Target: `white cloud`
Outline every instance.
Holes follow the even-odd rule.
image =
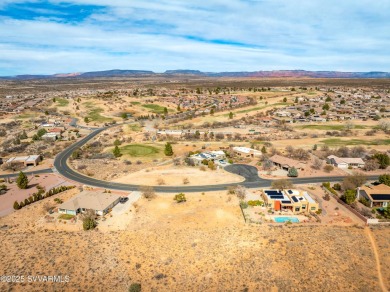
[[[18,20],[4,17],[0,19],[0,38],[7,48],[0,46],[0,64],[8,64],[3,72],[22,73],[28,72],[51,73],[71,71],[84,71],[117,68],[163,70],[178,68],[186,68],[212,71],[290,69],[367,71],[372,70],[390,71],[390,58],[388,48],[390,44],[390,22],[386,13],[390,10],[389,1],[316,1],[222,1],[216,0],[204,1],[76,0],[50,0],[51,4],[65,3],[106,6],[104,10],[95,13],[77,23],[58,23],[59,15],[40,17],[30,20]]]

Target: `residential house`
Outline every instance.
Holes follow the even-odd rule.
[[[202,165],[202,162],[206,160],[215,162],[218,165],[225,167],[228,164],[225,162],[226,156],[225,152],[221,150],[216,150],[218,151],[211,151],[199,153],[194,154],[189,157],[195,166]]]
[[[327,163],[328,163],[336,167],[344,169],[349,168],[363,168],[365,164],[365,162],[360,158],[350,158],[338,157],[334,155],[331,155],[327,157]]]
[[[382,184],[378,184],[380,185],[367,186],[363,186],[359,188],[357,188],[357,197],[358,201],[362,197],[369,201],[370,206],[371,208],[376,207],[386,207],[390,206],[390,186],[389,186]]]
[[[31,155],[29,156],[24,156],[12,157],[8,159],[6,159],[8,160],[4,163],[9,165],[22,164],[26,167],[29,166],[37,166],[41,160],[41,156],[39,155]]]
[[[262,152],[261,151],[250,148],[244,147],[233,147],[233,150],[236,155],[244,157],[249,157],[253,158],[254,157],[258,157],[262,156]]]
[[[274,211],[290,211],[295,214],[300,213],[306,213],[306,214],[317,211],[319,207],[318,203],[305,191],[293,190],[274,190],[266,189],[261,191],[261,195],[265,202],[265,206],[269,208]]]
[[[83,191],[71,199],[61,204],[58,208],[58,213],[65,214],[76,215],[90,209],[94,211],[96,215],[102,216],[108,213],[120,200],[120,196],[113,194],[100,191]]]
[[[306,166],[307,166],[305,162],[301,162],[294,159],[293,159],[275,154],[271,157],[269,159],[274,165],[280,168],[288,171],[290,168],[294,167],[298,170],[304,170]]]

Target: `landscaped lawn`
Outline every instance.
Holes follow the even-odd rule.
[[[281,102],[279,103],[269,104],[261,106],[257,106],[252,108],[236,111],[233,111],[233,114],[237,114],[246,113],[250,112],[264,109],[269,107],[284,106],[290,105],[290,103],[287,103]],[[223,114],[223,116],[229,116],[229,112],[228,114]]]
[[[105,117],[100,114],[101,113],[105,111],[101,108],[96,107],[96,108],[91,109],[88,113],[87,117],[88,117],[90,121],[103,122],[108,122],[113,120],[110,118]]]
[[[142,105],[145,109],[146,108],[150,110],[154,113],[159,114],[163,114],[164,112],[164,107],[161,106],[156,104],[144,104]]]
[[[120,147],[120,150],[123,155],[128,155],[134,157],[140,157],[153,156],[159,153],[160,153],[160,149],[154,146],[142,144],[131,144],[124,146]]]
[[[385,139],[367,140],[355,139],[343,140],[339,138],[329,138],[331,139],[326,139],[319,141],[329,146],[337,146],[360,145],[364,145],[368,146],[373,145],[390,145],[390,139]]]
[[[131,104],[134,105],[138,105],[142,103],[136,101],[132,101]]]
[[[65,220],[69,220],[75,217],[74,215],[66,214],[62,214],[57,218],[60,219]]]
[[[132,131],[137,132],[141,131],[141,126],[138,124],[130,124],[126,126]]]
[[[68,105],[69,104],[69,100],[60,98],[57,98],[56,101],[56,105],[60,107],[63,107]]]
[[[345,129],[345,125],[326,124],[319,124],[315,125],[300,125],[295,127],[299,129],[320,130],[343,130]],[[371,127],[360,125],[354,125],[353,129],[364,129],[369,128]]]

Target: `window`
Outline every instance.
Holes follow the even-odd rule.
[[[315,210],[317,208],[315,207],[311,207],[311,210]]]
[[[302,209],[306,209],[306,205],[302,205]]]
[[[299,206],[298,208],[297,206],[295,209],[296,212],[299,212],[300,210]]]

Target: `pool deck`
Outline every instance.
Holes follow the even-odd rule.
[[[301,215],[285,214],[282,213],[280,216],[279,214],[267,215],[266,214],[265,219],[270,220],[271,220],[276,223],[283,223],[281,222],[275,222],[274,218],[277,217],[289,217],[296,218],[300,221],[298,222],[292,222],[295,223],[302,223],[306,221],[308,222],[310,220],[305,216]]]

